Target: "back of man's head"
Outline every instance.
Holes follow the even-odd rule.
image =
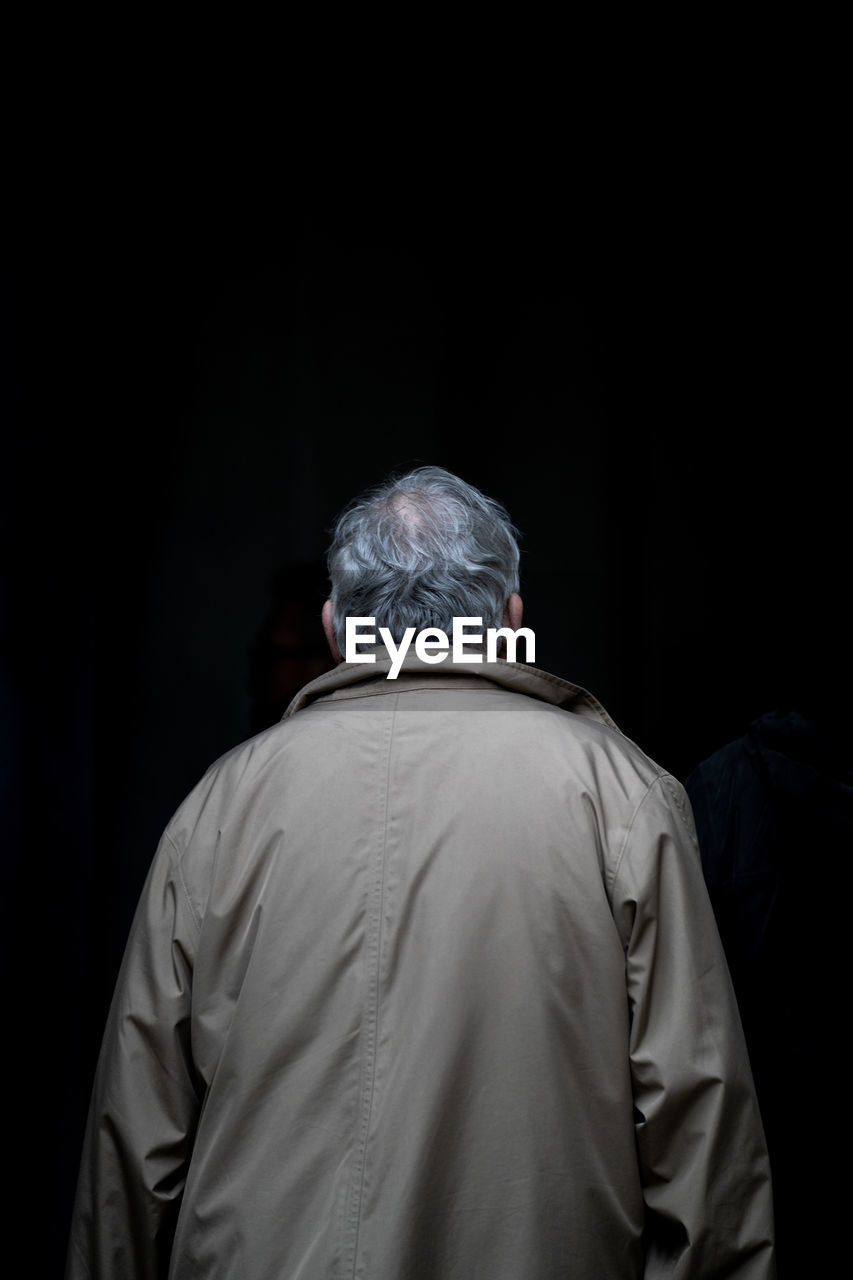
[[[343,650],[346,617],[374,617],[377,627],[385,626],[399,644],[407,627],[439,629],[450,634],[454,617],[481,617],[484,627],[500,627],[506,601],[519,587],[519,551],[516,531],[504,507],[455,475],[439,467],[423,466],[388,481],[352,501],[337,520],[328,556],[334,629],[339,645]]]

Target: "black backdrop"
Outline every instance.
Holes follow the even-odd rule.
[[[376,179],[354,166],[333,182],[284,181],[278,197],[214,176],[201,191],[171,169],[157,178],[103,156],[103,171],[62,170],[63,213],[41,201],[16,247],[6,310],[10,436],[4,487],[3,739],[4,901],[10,1068],[17,1081],[22,1176],[43,1209],[37,1247],[58,1274],[95,1054],[133,906],[162,827],[208,763],[252,732],[251,658],[278,583],[322,557],[331,518],[355,492],[397,468],[425,461],[447,466],[506,503],[523,534],[522,591],[540,665],[592,689],[628,734],[679,778],[764,710],[836,693],[843,679],[846,501],[841,421],[831,389],[839,342],[821,208],[790,204],[788,170],[741,162],[711,174],[700,168],[615,182],[537,180],[529,171],[463,185],[464,162],[450,174]]]

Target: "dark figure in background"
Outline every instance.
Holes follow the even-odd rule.
[[[272,596],[267,613],[258,631],[251,651],[248,690],[252,699],[249,732],[255,734],[279,722],[292,699],[304,686],[334,667],[327,644],[317,621],[327,594],[327,577],[324,563],[300,562],[285,566],[276,573],[272,585]]]
[[[846,904],[841,881],[853,850],[853,763],[847,718],[828,715],[803,701],[807,713],[773,711],[755,720],[742,738],[719,749],[685,780],[693,808],[705,874],[738,999],[766,1133],[773,1171],[779,1278],[834,1276],[838,1248],[832,1241],[841,1224],[831,1209],[841,1107],[846,1103],[847,1065],[839,1051],[844,1028],[838,1001],[830,998],[838,974]]]

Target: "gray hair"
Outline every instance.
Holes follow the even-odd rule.
[[[381,484],[353,501],[337,519],[327,557],[335,635],[343,653],[346,616],[375,617],[377,627],[386,626],[399,644],[407,627],[438,628],[450,635],[453,617],[482,617],[484,627],[500,627],[506,601],[519,587],[519,536],[504,507],[455,475],[439,467],[423,466]]]

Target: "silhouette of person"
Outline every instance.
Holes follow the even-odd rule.
[[[833,705],[801,699],[802,710],[772,710],[753,720],[742,737],[717,750],[687,777],[685,785],[693,809],[705,876],[736,991],[768,1143],[774,1187],[779,1279],[832,1275],[836,1257],[830,1175],[839,1117],[838,1095],[832,1084],[840,1062],[839,1009],[830,996],[840,962],[839,945],[845,926],[839,910],[840,879],[853,852],[853,760],[846,722]]]
[[[251,698],[250,733],[257,733],[279,721],[290,702],[302,687],[332,668],[333,664],[319,621],[323,604],[328,593],[325,567],[322,563],[300,562],[285,566],[276,573],[272,585],[272,599],[252,646],[248,687]]]

